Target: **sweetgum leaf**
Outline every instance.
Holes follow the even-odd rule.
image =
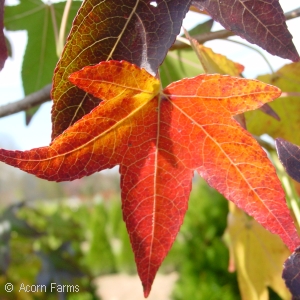
[[[192,0],[192,5],[202,10],[206,10],[211,15],[213,19],[221,23],[226,28],[250,42],[258,45],[272,54],[295,61],[299,61],[299,55],[292,41],[292,36],[288,30],[285,21],[285,16],[278,0],[250,0],[246,1],[242,0],[224,0],[220,1],[210,0]]]
[[[10,6],[5,6],[5,25],[6,29],[12,31],[23,30],[27,30],[28,40],[22,66],[22,79],[25,96],[40,89],[52,81],[53,72],[58,59],[56,52],[56,45],[53,22],[51,14],[51,8],[54,12],[56,17],[56,22],[59,26],[61,20],[66,2],[54,3],[50,5],[39,0],[35,1],[21,0],[18,5]],[[73,1],[71,6],[67,29],[70,30],[71,26],[71,22],[80,6],[81,2],[77,1]],[[37,108],[27,111],[27,125],[35,112]]]
[[[99,99],[84,92],[70,82],[68,78],[70,74],[86,66],[109,60],[125,60],[145,69],[154,76],[157,72],[158,68],[162,62],[180,30],[183,19],[190,6],[190,0],[156,0],[156,6],[151,4],[152,0],[107,0],[103,1],[95,0],[85,0],[76,17],[61,58],[56,68],[53,80],[53,86],[52,97],[54,102],[52,112],[53,131],[52,136],[53,139],[99,104]]]
[[[299,300],[300,298],[300,248],[299,246],[285,262],[284,264],[284,268],[282,276],[285,281],[286,284],[293,296],[292,300]]]
[[[8,53],[6,45],[6,40],[3,31],[3,26],[4,8],[4,0],[0,0],[0,71],[1,71],[8,56]]]
[[[276,147],[279,158],[287,173],[294,179],[299,182],[300,182],[300,147],[289,142],[281,138],[277,138],[275,142]]]
[[[235,203],[273,233],[278,234],[290,249],[294,250],[300,242],[284,198],[284,194],[274,168],[264,151],[248,132],[239,126],[232,116],[258,107],[280,95],[280,89],[257,81],[219,75],[200,75],[193,78],[179,80],[160,91],[160,82],[143,69],[124,61],[109,61],[85,68],[71,75],[70,80],[79,87],[104,100],[95,108],[54,140],[49,146],[25,151],[11,151],[0,149],[0,160],[42,178],[56,181],[71,180],[120,164],[123,215],[132,245],[139,275],[143,284],[145,297],[149,294],[156,272],[170,248],[183,221],[191,188],[191,181],[195,169],[209,184]]]

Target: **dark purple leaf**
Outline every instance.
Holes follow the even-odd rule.
[[[266,103],[267,104],[265,104],[261,107],[260,108],[261,111],[277,120],[278,121],[280,121],[280,117],[279,116],[270,105]]]
[[[300,299],[300,247],[298,247],[294,252],[285,262],[282,276],[285,281],[286,285],[290,291],[293,296],[292,300],[296,300]]]
[[[300,147],[289,142],[288,142],[281,138],[277,138],[275,142],[276,147],[279,158],[287,173],[294,179],[299,182],[300,182]]]
[[[213,19],[221,23],[226,28],[250,42],[258,45],[272,54],[294,61],[299,61],[300,57],[292,41],[292,36],[288,30],[285,21],[285,16],[278,0],[224,0],[220,1],[212,0],[192,0],[192,4],[198,8],[206,11],[211,15]]]

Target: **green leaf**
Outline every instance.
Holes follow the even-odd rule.
[[[204,71],[194,51],[190,48],[185,48],[179,50],[171,51],[168,53],[163,63],[160,68],[160,77],[163,87],[165,87],[174,81],[180,80],[185,77],[193,77],[205,72]]]
[[[194,37],[194,36],[210,32],[212,28],[214,21],[215,20],[211,19],[209,20],[197,25],[190,30],[188,31],[190,36]],[[183,33],[181,36],[185,36]]]
[[[55,66],[58,60],[56,52],[56,45],[53,20],[51,13],[51,9],[54,13],[57,26],[59,28],[65,5],[65,2],[56,3],[51,5],[46,4],[39,0],[27,1],[29,0],[21,0],[20,4],[13,6],[6,6],[4,23],[7,30],[15,31],[20,30],[27,30],[28,40],[23,61],[22,70],[22,78],[25,95],[30,94],[40,89],[51,82]],[[73,1],[68,20],[67,32],[71,27],[72,21],[81,4],[81,1]],[[28,123],[37,109],[35,108],[28,113],[27,119]]]
[[[299,95],[300,91],[300,63],[292,63],[287,65],[286,65],[280,69],[273,75],[269,75],[259,76],[258,79],[262,81],[279,87],[283,93],[294,93],[290,96],[276,99],[270,105],[278,114],[281,120],[280,122],[266,115],[259,111],[246,112],[247,129],[253,134],[260,135],[266,133],[274,138],[281,137],[295,144],[300,144],[300,135],[298,134],[300,126],[300,99]]]
[[[196,55],[191,48],[185,48],[172,51],[169,51],[163,63],[160,67],[160,77],[163,87],[165,87],[174,81],[180,80],[184,77],[193,77],[198,75],[205,72],[204,71]],[[188,32],[192,36],[210,32],[214,21],[212,19],[197,25]]]

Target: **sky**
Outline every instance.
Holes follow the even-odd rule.
[[[6,117],[0,119],[0,144],[7,149],[14,149],[25,150],[48,145],[50,143],[51,129],[51,101],[43,104],[28,126],[25,125],[25,120],[24,113],[19,113]],[[13,53],[13,57],[7,60],[4,68],[0,73],[0,106],[23,98],[24,96],[21,77],[21,66],[27,40],[27,36],[25,31],[7,32],[7,35],[12,45]],[[205,46],[212,48],[217,53],[225,55],[229,58],[245,66],[245,72],[243,73],[246,78],[255,78],[260,74],[270,73],[270,69],[266,63],[257,52],[243,46],[226,41],[215,40],[205,43]],[[294,43],[300,53],[300,37],[299,30],[300,18],[286,22],[294,38]],[[184,21],[184,27],[190,29],[198,23],[202,23],[207,17],[194,13],[189,13]],[[291,61],[285,60],[271,55],[257,47],[264,53],[275,70]],[[285,12],[292,10],[300,6],[298,0],[281,0],[280,2]],[[213,30],[218,30],[222,29],[221,25],[217,24],[213,26]],[[246,41],[238,37],[231,38],[246,43]],[[14,4],[18,0],[7,0],[7,2]]]

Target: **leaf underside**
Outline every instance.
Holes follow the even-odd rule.
[[[250,42],[258,45],[272,54],[294,61],[299,61],[300,57],[292,41],[292,36],[288,30],[285,21],[285,16],[278,0],[250,0],[246,1],[242,0],[224,0],[220,1],[210,0],[192,0],[192,5],[202,10],[206,10],[211,16],[215,20],[221,23],[226,28]]]
[[[279,235],[288,247],[293,251],[300,243],[284,198],[284,194],[274,168],[261,147],[232,117],[237,114],[260,107],[265,103],[280,95],[279,89],[257,81],[218,75],[203,75],[174,82],[160,92],[160,82],[144,70],[127,62],[109,61],[82,70],[71,75],[70,80],[79,87],[103,100],[98,106],[55,139],[49,146],[25,151],[8,151],[0,148],[0,160],[42,178],[55,181],[72,180],[120,164],[123,216],[128,230],[145,296],[149,294],[156,272],[172,245],[182,223],[187,207],[191,186],[194,169],[212,186],[244,210],[270,231]]]

